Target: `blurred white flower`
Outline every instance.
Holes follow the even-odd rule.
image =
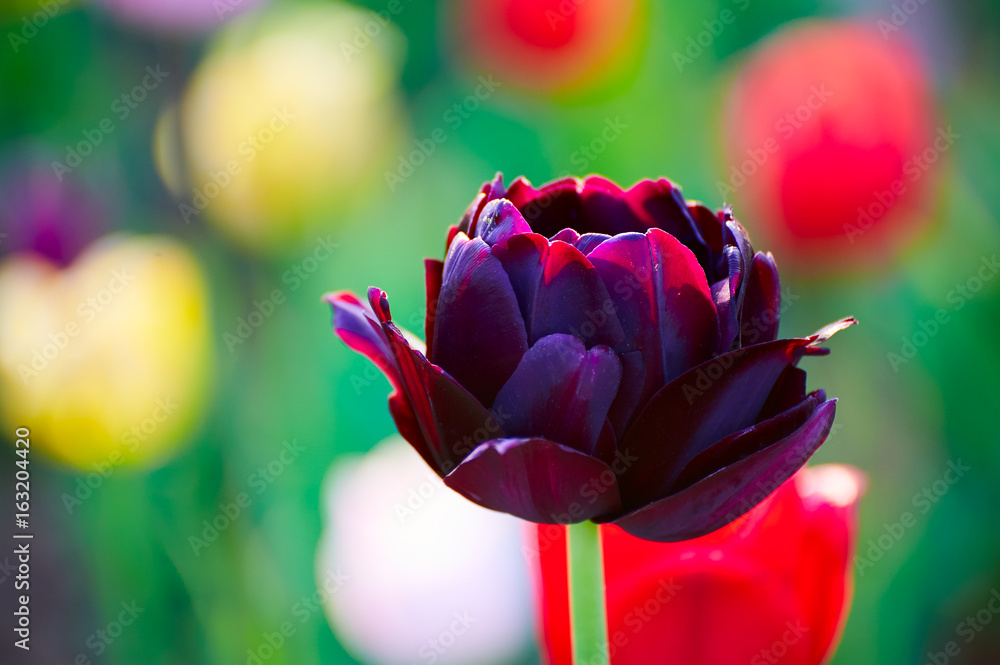
[[[347,581],[328,598],[325,609],[332,628],[345,647],[363,661],[377,665],[410,665],[417,662],[433,662],[445,665],[491,665],[509,662],[527,649],[532,637],[533,614],[528,563],[522,549],[524,524],[514,518],[480,508],[447,488],[399,436],[384,440],[362,459],[337,463],[328,475],[324,492],[326,523],[317,554],[316,575],[320,583],[334,575]]]

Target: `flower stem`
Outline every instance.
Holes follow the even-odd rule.
[[[569,585],[574,665],[608,665],[608,645],[606,621],[605,588],[601,536],[598,524],[587,521],[568,526]]]

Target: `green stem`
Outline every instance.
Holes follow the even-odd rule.
[[[598,525],[588,521],[568,526],[569,586],[574,665],[607,665],[609,661],[606,616],[605,588],[601,536]]]

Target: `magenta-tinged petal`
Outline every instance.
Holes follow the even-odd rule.
[[[744,346],[773,340],[777,338],[781,306],[780,283],[777,268],[771,255],[758,252],[750,263],[747,278],[741,317],[740,344]]]
[[[514,370],[528,346],[526,331],[514,292],[501,264],[492,254],[489,246],[479,238],[469,239],[461,233],[454,240],[446,258],[431,347],[433,351],[432,361],[448,372],[484,404],[491,404],[497,392]]]
[[[453,471],[443,480],[447,485],[475,503],[490,509],[507,513],[532,522],[555,524],[574,523],[619,511],[621,505],[615,473],[604,462],[544,438],[501,438],[482,443]]]
[[[457,226],[457,230],[471,237],[475,236],[477,224],[482,210],[490,201],[505,197],[506,192],[503,183],[502,173],[497,172],[493,180],[484,184],[475,198],[466,210]],[[449,236],[448,244],[449,246],[453,237]]]
[[[624,500],[629,507],[640,506],[666,495],[687,463],[714,443],[757,422],[763,407],[775,384],[786,368],[794,364],[804,355],[811,339],[780,340],[736,350],[693,368],[670,383],[652,397],[632,425],[620,447],[639,458],[639,463],[631,466],[624,474],[622,482]]]
[[[521,214],[511,202],[505,199],[496,199],[487,203],[481,211],[476,228],[476,236],[482,238],[487,244],[492,245],[506,242],[511,235],[531,232],[531,228],[524,219]]]
[[[381,326],[397,367],[402,389],[390,398],[390,410],[402,434],[437,473],[443,476],[449,472],[484,438],[504,435],[502,427],[488,410],[470,393],[443,370],[427,361],[424,355],[412,349],[403,332],[391,321],[387,298],[380,289],[372,288],[369,292],[369,303]],[[412,413],[412,422],[406,419]]]
[[[645,234],[623,234],[606,241],[592,251],[588,257],[603,280],[623,328],[630,336],[617,350],[640,350],[645,370],[645,381],[640,404],[669,381],[691,367],[709,358],[718,344],[718,325],[716,312],[704,273],[691,251],[672,236],[658,229],[652,229]]]
[[[558,241],[549,243],[545,238],[537,234],[524,234],[510,237],[505,245],[495,245],[492,250],[508,274],[526,326],[529,340],[532,344],[549,334],[570,333],[582,339],[588,346],[603,345],[614,347],[626,338],[612,307],[613,303],[598,273],[587,257],[571,245]]]
[[[831,400],[819,406],[802,426],[789,436],[695,483],[681,491],[651,503],[616,520],[616,524],[632,535],[649,540],[664,542],[687,540],[704,535],[724,526],[745,513],[769,495],[798,470],[824,441],[831,427],[835,410],[835,401]]]
[[[353,294],[345,291],[326,294],[323,299],[332,306],[334,331],[349,348],[365,356],[377,366],[387,377],[395,390],[401,389],[401,380],[398,368],[386,337],[379,322],[370,308]]]
[[[588,350],[578,338],[565,334],[554,334],[541,339],[528,350],[511,377],[499,392],[492,408],[493,413],[502,424],[506,433],[512,436],[542,436],[593,456],[610,407],[617,392],[622,372],[621,364],[615,353],[605,346],[598,346]]]
[[[550,238],[550,242],[561,241],[575,246],[581,235],[575,230],[571,228],[564,228]]]

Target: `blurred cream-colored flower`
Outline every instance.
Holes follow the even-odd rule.
[[[84,470],[105,470],[121,465],[148,465],[162,459],[189,436],[203,413],[212,360],[208,297],[203,271],[189,250],[170,238],[153,236],[135,237],[110,236],[92,245],[63,271],[33,252],[12,255],[0,263],[0,411],[5,428],[28,427],[36,447],[53,457]]]
[[[176,176],[177,154],[171,154],[171,143],[183,146],[191,201],[179,210],[189,224],[206,217],[239,243],[252,249],[271,252],[289,248],[309,239],[369,187],[383,186],[379,168],[389,162],[403,129],[396,87],[404,49],[401,35],[391,23],[376,21],[376,14],[336,3],[315,6],[275,10],[260,17],[235,21],[220,33],[213,47],[194,73],[176,118],[165,112],[155,142],[159,169],[168,187],[176,188],[181,179]]]
[[[326,525],[317,553],[316,574],[329,621],[339,639],[361,661],[375,665],[409,665],[416,662],[434,662],[444,665],[494,665],[510,662],[531,642],[533,617],[528,562],[522,548],[524,523],[509,516],[483,509],[450,490],[399,436],[382,441],[362,459],[338,463],[328,475],[324,493]]]

